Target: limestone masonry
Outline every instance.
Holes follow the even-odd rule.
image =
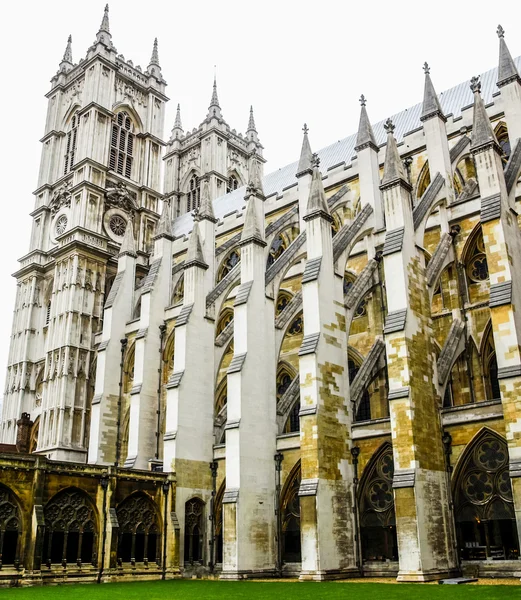
[[[437,96],[427,63],[423,102],[372,126],[362,95],[358,132],[314,154],[306,125],[299,160],[268,175],[252,108],[243,134],[225,122],[215,80],[207,115],[196,129],[184,131],[179,106],[170,138],[164,142],[165,86],[156,39],[147,69],[132,65],[113,45],[107,7],[98,33],[85,58],[74,65],[70,38],[50,90],[29,251],[20,261],[0,437],[0,585],[214,575],[224,578],[291,576],[309,580],[392,574],[402,581],[427,581],[454,575],[520,576],[521,486],[521,59],[512,59],[499,25],[499,65]]]

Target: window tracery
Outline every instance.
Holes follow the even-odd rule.
[[[283,542],[282,557],[284,563],[301,562],[300,518],[300,505],[298,493],[301,481],[301,467],[299,461],[292,470],[288,477],[281,495],[281,523]]]
[[[184,552],[184,562],[192,564],[198,562],[202,562],[203,558],[203,521],[204,505],[203,501],[198,498],[193,498],[185,503],[185,529]]]
[[[495,134],[501,150],[502,156],[501,154],[502,161],[505,165],[507,163],[510,157],[511,151],[511,145],[510,140],[508,134],[508,130],[504,122],[500,122],[498,126],[495,129]]]
[[[182,304],[184,300],[184,275],[183,273],[175,285],[172,300],[172,305],[175,306]]]
[[[187,196],[187,213],[199,207],[200,203],[200,192],[201,194],[200,186],[200,181],[198,177],[194,174],[189,180]]]
[[[222,512],[224,491],[226,486],[226,480],[223,481],[216,495],[214,508],[215,538],[216,549],[215,558],[215,562],[220,564],[223,560],[223,517]]]
[[[223,262],[219,270],[217,281],[218,282],[222,280],[240,261],[240,249],[235,249],[231,251]]]
[[[137,493],[127,497],[116,509],[119,527],[118,561],[122,563],[130,563],[155,561],[160,565],[160,529],[156,509],[151,499],[143,493]]]
[[[234,314],[232,309],[226,308],[222,313],[217,325],[216,330],[216,338],[233,320]]]
[[[72,169],[75,163],[75,157],[77,146],[77,142],[79,122],[80,119],[78,113],[73,115],[71,120],[69,130],[66,137],[66,147],[64,167],[64,175],[68,174]]]
[[[303,333],[303,317],[301,313],[300,315],[295,318],[291,323],[287,331],[287,335],[293,336],[294,335],[298,335]]]
[[[95,566],[97,559],[96,549],[97,535],[97,518],[92,503],[85,493],[79,490],[71,488],[63,491],[54,496],[47,504],[44,509],[44,515],[46,527],[44,545],[44,561],[49,568],[53,564],[61,564],[65,566],[70,563],[91,563]]]
[[[475,237],[467,255],[468,257],[466,261],[467,265],[466,268],[467,276],[471,283],[480,283],[489,279],[489,273],[483,238],[483,237],[480,231]]]
[[[486,393],[487,399],[497,399],[501,398],[501,394],[498,376],[498,367],[492,328],[490,325],[485,333],[485,342],[483,348],[483,354],[482,358],[483,362],[483,372],[485,376],[486,388]]]
[[[20,559],[19,550],[22,531],[22,517],[16,500],[13,493],[6,487],[0,485],[0,570],[3,565],[13,565],[18,567]]]
[[[239,185],[238,179],[235,175],[231,175],[228,179],[226,191],[227,194],[237,189],[238,189]]]
[[[285,290],[281,290],[278,295],[276,307],[276,316],[278,316],[285,308],[289,303],[293,297],[291,293]]]
[[[109,168],[117,173],[130,179],[132,174],[133,155],[134,143],[134,128],[131,120],[127,112],[123,111],[117,114],[115,122],[112,123],[111,144],[109,162]]]

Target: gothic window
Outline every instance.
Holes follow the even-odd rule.
[[[298,493],[301,480],[301,473],[300,462],[298,462],[289,475],[282,492],[281,497],[281,518],[282,540],[282,560],[286,563],[301,562],[300,518],[300,506]]]
[[[79,117],[77,113],[72,117],[70,124],[69,130],[66,136],[66,147],[64,169],[64,175],[68,174],[72,169],[75,163],[75,157],[77,146],[77,141],[79,122]]]
[[[29,453],[32,453],[36,451],[38,443],[39,430],[40,424],[40,417],[37,417],[33,424],[31,428],[30,434],[29,447]]]
[[[290,336],[302,334],[303,332],[303,317],[301,313],[300,315],[295,318],[290,325],[286,334]]]
[[[299,399],[293,406],[291,410],[288,418],[285,425],[284,429],[284,433],[295,433],[300,431],[300,411],[301,405]]]
[[[293,297],[291,293],[285,290],[281,290],[278,295],[276,307],[276,316],[278,316],[285,308],[289,303]]]
[[[49,569],[53,563],[65,565],[75,563],[79,565],[89,563],[96,565],[97,557],[97,518],[92,503],[85,493],[79,490],[71,488],[63,491],[54,496],[47,504],[44,509],[45,531],[43,558]]]
[[[469,283],[480,283],[489,279],[489,273],[483,238],[480,230],[475,236],[467,254],[466,267],[467,276],[469,280]]]
[[[293,380],[293,378],[286,368],[280,366],[277,374],[276,387],[276,392],[277,402],[278,402],[290,386]]]
[[[511,152],[511,146],[508,134],[507,128],[504,122],[500,122],[495,130],[495,134],[501,149],[502,155],[501,157],[504,164],[508,162]]]
[[[392,449],[390,444],[385,444],[381,449],[371,460],[366,467],[360,484],[359,507],[360,531],[362,550],[362,558],[364,562],[375,561],[398,560],[398,553],[395,520],[394,498],[392,487],[394,468]]]
[[[192,498],[185,503],[185,528],[184,551],[184,560],[185,564],[202,563],[203,559],[203,522],[204,505],[203,501],[197,498]]]
[[[422,168],[418,177],[416,192],[416,198],[419,199],[421,198],[427,189],[430,184],[431,180],[428,162],[425,162]]]
[[[332,230],[332,236],[334,237],[339,231],[342,227],[342,221],[338,212],[333,212],[332,215],[333,220],[331,224]]]
[[[227,194],[237,189],[238,189],[239,185],[238,179],[235,175],[231,175],[228,180],[226,191]]]
[[[109,227],[112,232],[118,237],[123,237],[125,233],[127,225],[127,221],[119,214],[115,214],[110,218],[109,223]]]
[[[198,177],[194,174],[189,180],[187,196],[187,213],[199,207],[200,201],[200,182]]]
[[[0,485],[0,569],[5,565],[13,565],[18,568],[20,560],[20,547],[22,528],[22,520],[20,511],[16,500],[13,493],[6,487]]]
[[[111,142],[109,168],[117,173],[131,179],[132,171],[133,154],[134,144],[134,127],[128,113],[123,111],[117,114],[115,122],[112,123]]]
[[[58,236],[62,234],[66,231],[68,222],[68,219],[66,215],[62,214],[63,215],[59,216],[56,222],[55,227],[56,235]]]
[[[227,381],[226,376],[219,385],[216,393],[215,412],[216,415],[219,415],[227,405]]]
[[[175,306],[182,304],[184,299],[184,273],[179,279],[175,285],[172,300],[172,305]]]
[[[355,422],[366,421],[371,419],[371,413],[370,398],[369,394],[367,390],[365,390],[361,399],[355,415]],[[348,374],[350,386],[352,384],[360,368],[350,356],[348,359]]]
[[[166,384],[169,378],[173,371],[174,367],[174,360],[175,338],[175,328],[168,337],[164,347],[163,356],[164,367],[163,370],[163,383]]]
[[[136,493],[125,499],[116,509],[119,526],[118,555],[118,563],[146,563],[155,561],[159,566],[160,562],[160,530],[156,507],[150,498],[143,493]]]
[[[282,254],[286,249],[286,242],[282,234],[278,234],[275,238],[272,243],[269,252],[267,262],[267,267],[270,267]]]
[[[485,386],[487,399],[500,399],[501,395],[498,374],[498,367],[494,342],[492,328],[490,325],[485,335],[486,342],[484,343],[482,356],[483,364],[483,372],[485,376]]]
[[[240,249],[232,250],[223,262],[219,270],[217,278],[217,282],[221,281],[240,261]]]
[[[232,309],[228,308],[222,311],[221,316],[218,321],[216,329],[216,337],[226,329],[226,328],[233,320],[234,313]]]
[[[123,389],[124,393],[129,393],[133,385],[134,375],[135,351],[135,345],[133,345],[127,351],[124,363],[123,380]]]
[[[464,156],[458,163],[455,170],[453,180],[455,189],[458,197],[464,189],[470,185],[477,191],[477,177],[474,160],[471,156]]]
[[[455,511],[459,551],[463,559],[481,560],[492,559],[517,559],[519,554],[517,531],[509,472],[509,460],[507,444],[501,437],[489,430],[484,430],[466,449],[460,462],[461,466],[455,481]]]
[[[224,479],[216,495],[214,507],[214,521],[215,527],[214,531],[215,539],[215,563],[221,564],[223,560],[223,521],[222,512],[223,504],[222,502],[226,485],[226,481]]]

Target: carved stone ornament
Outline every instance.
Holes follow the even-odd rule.
[[[50,204],[51,213],[53,216],[63,207],[70,207],[72,195],[70,191],[72,187],[72,180],[69,180],[57,189],[54,192]]]
[[[136,202],[136,194],[128,189],[124,183],[120,182],[116,184],[107,180],[107,187],[105,195],[105,199],[106,207],[114,207],[119,208],[133,216],[136,209],[137,209]]]

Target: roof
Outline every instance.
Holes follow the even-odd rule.
[[[357,132],[318,151],[322,173],[339,164],[350,165],[355,154]],[[438,95],[445,117],[451,115],[455,118],[461,116],[462,110],[473,104],[473,94],[469,86],[469,81],[465,81],[439,94]],[[281,193],[286,188],[296,184],[298,160],[290,164],[264,176],[263,181],[264,193],[266,197]],[[394,136],[399,144],[405,135],[423,126],[420,120],[422,109],[422,101],[415,105],[390,117],[395,125]],[[244,199],[246,188],[244,186],[214,200],[213,204],[216,219],[221,219],[226,215],[236,211],[240,211],[245,204]],[[493,95],[499,91],[496,85],[498,67],[481,74],[481,93],[485,106],[493,102]],[[188,234],[192,230],[193,217],[189,212],[175,219],[173,226],[173,233],[176,237]],[[373,129],[377,144],[383,146],[386,142],[386,133],[383,126],[385,121],[383,120],[373,125]],[[514,59],[517,69],[521,72],[521,56]]]

